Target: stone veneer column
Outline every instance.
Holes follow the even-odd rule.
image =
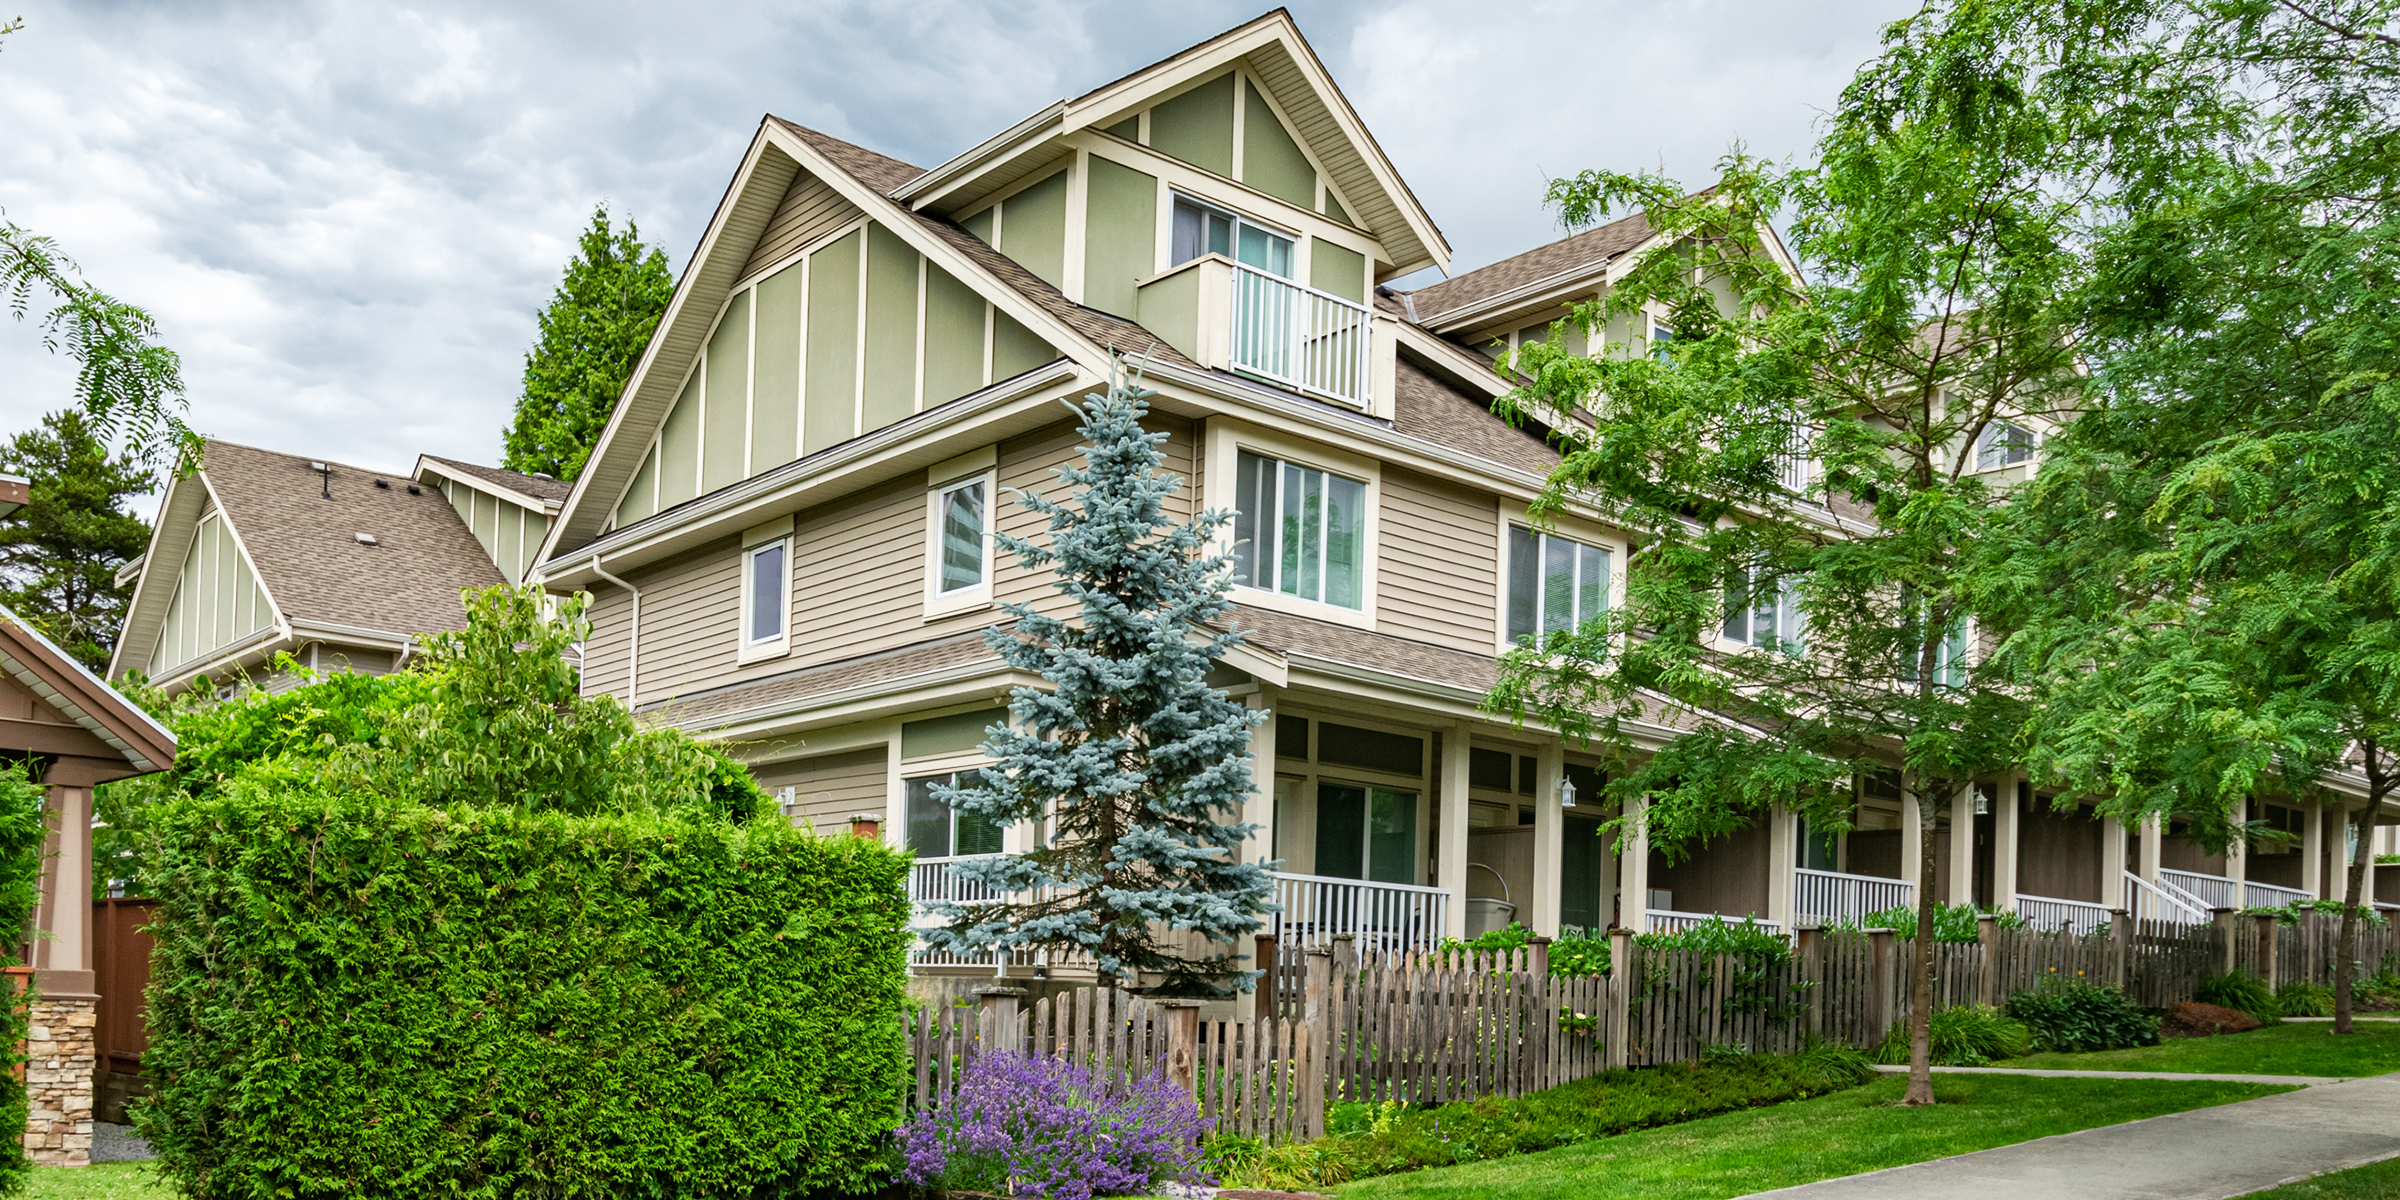
[[[89,1166],[94,1130],[94,1082],[96,1071],[96,1001],[95,996],[36,996],[29,1015],[25,1071],[29,1112],[23,1147],[35,1165],[75,1167]]]

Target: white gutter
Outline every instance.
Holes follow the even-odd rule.
[[[628,649],[627,709],[631,710],[638,705],[638,649],[640,622],[641,591],[630,583],[608,572],[602,567],[600,555],[594,554],[589,565],[596,576],[629,592],[632,597]]]

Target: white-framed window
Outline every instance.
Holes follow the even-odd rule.
[[[1672,356],[1671,345],[1676,338],[1672,326],[1655,314],[1650,314],[1647,319],[1648,327],[1648,353],[1651,358],[1662,363],[1671,362]]]
[[[929,612],[943,612],[985,604],[990,601],[993,566],[992,520],[995,488],[992,473],[986,472],[932,487],[929,492],[926,602]]]
[[[1578,627],[1602,614],[1609,605],[1611,562],[1610,550],[1512,524],[1508,527],[1506,568],[1506,636],[1511,643]]]
[[[1728,582],[1724,595],[1725,618],[1721,632],[1726,640],[1739,645],[1780,650],[1795,657],[1805,652],[1806,624],[1796,580],[1759,581],[1750,570],[1738,570]]]
[[[1170,267],[1215,252],[1284,279],[1294,277],[1294,240],[1291,236],[1258,224],[1234,214],[1178,194],[1174,197]]]
[[[1995,470],[2032,461],[2037,447],[2037,437],[2031,430],[2012,422],[1997,420],[1986,427],[1980,438],[1976,458],[1977,471]]]
[[[788,654],[790,642],[790,582],[793,576],[791,526],[788,521],[750,531],[745,537],[741,560],[740,631],[738,661],[750,661]]]
[[[1237,459],[1235,539],[1235,582],[1239,585],[1357,611],[1365,606],[1367,486],[1364,482],[1243,449]]]
[[[958,771],[909,778],[904,781],[907,845],[920,859],[974,856],[1002,853],[1004,846],[1004,829],[997,821],[975,814],[956,812],[934,796],[935,786],[959,787],[973,784],[979,771]]]
[[[1972,618],[1962,616],[1955,621],[1935,650],[1935,681],[1938,686],[1950,689],[1961,689],[1966,686],[1972,665],[1970,648],[1974,627]],[[1904,648],[1906,658],[1901,667],[1902,679],[1913,682],[1916,677],[1914,649]]]

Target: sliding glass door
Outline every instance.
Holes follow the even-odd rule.
[[[1322,781],[1316,787],[1316,875],[1405,884],[1418,883],[1416,865],[1418,798],[1417,792],[1374,786]]]

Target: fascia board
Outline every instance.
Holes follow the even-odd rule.
[[[0,608],[0,619],[8,626],[6,640],[22,643],[14,647],[0,641],[0,667],[56,710],[125,756],[128,763],[143,771],[156,771],[171,765],[177,744],[173,734],[154,718],[130,702],[15,614]],[[89,705],[69,694],[70,690],[86,695]]]
[[[1069,107],[1069,101],[1061,99],[932,169],[891,193],[891,198],[916,211],[937,205],[941,199],[972,179],[992,163],[1013,156],[1028,146],[1038,145],[1064,132],[1062,117]]]
[[[1409,348],[1435,362],[1437,366],[1467,382],[1492,398],[1514,389],[1497,374],[1490,361],[1421,327],[1402,322],[1398,326],[1400,340]]]
[[[1296,66],[1325,100],[1329,111],[1378,183],[1394,199],[1394,206],[1424,247],[1429,264],[1447,271],[1453,249],[1392,163],[1309,44],[1284,10],[1278,10],[1275,28]],[[1409,272],[1423,268],[1411,264]]]
[[[288,623],[289,630],[294,636],[311,635],[329,639],[337,639],[347,644],[397,650],[415,646],[415,636],[407,633],[312,620],[294,619]]]
[[[410,478],[419,482],[429,482],[426,477],[430,475],[455,482],[535,512],[556,512],[560,502],[535,497],[465,472],[453,470],[425,455],[421,455]]]
[[[991,697],[1018,686],[1046,686],[1041,678],[1011,669],[995,657],[909,676],[820,693],[705,720],[674,722],[672,701],[646,707],[639,715],[650,720],[664,719],[694,734],[714,740],[749,741],[823,728],[842,726]]]
[[[280,650],[293,646],[290,630],[279,624],[265,627],[238,641],[212,651],[205,657],[174,665],[170,673],[151,683],[171,691],[187,686],[191,680],[203,675],[214,676],[230,667],[246,669],[255,663],[263,663]]]
[[[1581,264],[1450,310],[1422,316],[1421,325],[1444,336],[1497,318],[1500,314],[1547,294],[1567,294],[1589,287],[1597,289],[1615,285],[1644,256],[1664,242],[1664,235],[1654,234],[1606,260]]]
[[[1458,720],[1487,721],[1494,719],[1481,708],[1485,694],[1472,689],[1305,655],[1292,655],[1291,687],[1352,694],[1371,702],[1421,714],[1430,709],[1438,715]],[[1654,751],[1681,735],[1680,731],[1645,721],[1631,721],[1623,725],[1639,750]],[[1518,728],[1549,736],[1559,736],[1557,729],[1537,721],[1527,721]]]

